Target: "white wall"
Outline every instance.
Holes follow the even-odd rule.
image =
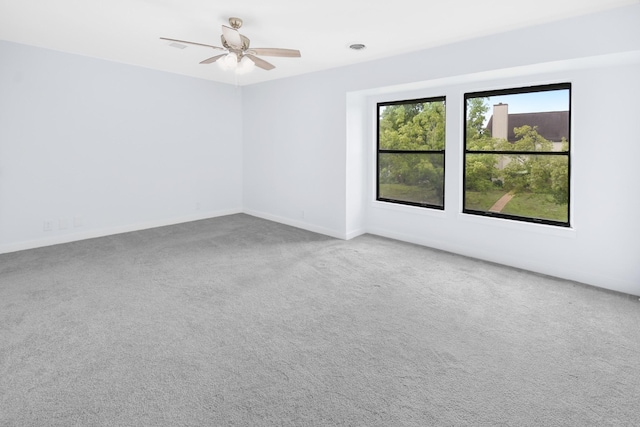
[[[242,211],[242,123],[240,88],[142,68],[0,41],[0,253],[108,234]],[[53,231],[44,231],[43,222],[53,219]]]
[[[620,291],[640,295],[640,224],[636,219],[639,206],[640,182],[635,171],[640,154],[640,143],[635,123],[639,115],[640,81],[640,4],[625,8],[465,42],[403,56],[246,87],[243,91],[244,131],[244,207],[249,213],[347,239],[363,232],[379,234]],[[572,230],[461,214],[461,153],[462,99],[464,92],[565,81],[573,82]],[[442,212],[383,204],[373,201],[375,139],[372,131],[375,101],[417,96],[447,95],[446,211]]]
[[[636,170],[640,147],[637,129],[640,93],[640,4],[607,12],[445,46],[412,54],[240,88],[216,83],[0,41],[0,253],[9,251],[241,211],[342,238],[371,232],[630,293],[640,295],[640,224],[635,217],[639,207],[640,182]],[[462,96],[463,92],[559,81],[573,82],[573,111],[572,230],[460,214]],[[441,212],[387,205],[373,201],[374,163],[373,106],[377,100],[417,95],[447,95],[446,210]],[[53,219],[53,231],[43,231],[43,221]]]
[[[375,169],[369,166],[368,177],[365,229],[369,232],[442,249],[462,254],[635,294],[640,294],[640,223],[636,219],[640,200],[631,194],[640,194],[638,182],[633,171],[640,154],[638,138],[633,135],[633,122],[638,113],[637,100],[640,96],[640,84],[635,82],[640,74],[640,51],[635,54],[598,57],[600,64],[574,60],[562,62],[564,70],[544,73],[535,72],[537,67],[513,70],[515,77],[484,80],[485,75],[464,76],[474,81],[440,81],[437,86],[413,91],[371,95],[365,104],[370,110],[375,110],[375,102],[408,97],[447,95],[446,210],[442,212],[388,204],[374,201]],[[493,88],[520,87],[532,84],[568,82],[572,82],[572,216],[570,229],[462,214],[462,199],[461,195],[463,143],[462,129],[464,93]],[[374,117],[362,125],[370,130],[368,164],[372,167],[374,160],[373,131]],[[621,159],[619,150],[623,147],[625,155]]]
[[[244,209],[248,213],[338,237],[344,237],[346,188],[345,183],[345,93],[323,85],[331,83],[320,81],[314,73],[291,79],[278,80],[266,85],[243,87],[243,140],[249,144],[244,153]]]

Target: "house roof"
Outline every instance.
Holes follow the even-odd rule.
[[[523,113],[508,114],[508,141],[513,143],[516,139],[514,129],[525,125],[536,126],[539,134],[544,138],[550,141],[558,142],[563,139],[569,140],[569,111],[557,111],[553,112]],[[487,123],[487,128],[491,132],[493,120],[493,115]]]

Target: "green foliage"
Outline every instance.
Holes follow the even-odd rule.
[[[496,171],[495,165],[496,161],[495,156],[490,154],[467,154],[465,185],[467,191],[480,191],[485,192],[489,190],[493,187],[493,183],[492,179],[495,175]]]
[[[402,104],[385,106],[380,115],[380,149],[408,150],[443,150],[445,145],[445,107],[443,101],[436,101],[413,104]]]
[[[569,200],[569,167],[568,162],[564,159],[556,158],[552,159],[553,165],[550,172],[551,182],[551,192],[556,202],[560,204],[567,204]]]
[[[495,142],[484,127],[484,121],[485,115],[489,108],[486,98],[471,98],[467,100],[466,146],[468,150],[481,151],[486,151],[495,150]],[[467,158],[465,169],[465,189],[468,191],[478,191],[485,192],[493,188],[493,182],[497,176],[496,159],[495,155],[487,154],[469,154]]]
[[[516,142],[509,142],[503,139],[495,139],[495,150],[508,151],[540,151],[545,152],[552,151],[553,146],[552,142],[548,141],[539,134],[536,126],[523,125],[523,126],[514,128],[514,133],[516,138]]]
[[[532,153],[531,155],[508,155],[510,161],[503,170],[505,181],[505,189],[520,192],[525,191],[542,194],[551,194],[558,203],[568,203],[568,166],[566,157],[536,155]],[[513,129],[517,139],[513,144],[503,140],[496,142],[497,149],[504,150],[540,152],[551,152],[554,144],[538,134],[536,127],[526,125]],[[568,143],[563,140],[563,148],[568,150]]]
[[[504,180],[504,184],[503,186],[506,191],[512,191],[517,192],[530,190],[530,170],[529,172],[530,160],[526,156],[510,155],[504,157],[509,160],[506,166],[501,170],[501,174]]]
[[[485,115],[489,109],[489,105],[487,103],[487,98],[480,97],[478,98],[471,98],[467,100],[467,121],[466,125],[467,141],[474,141],[486,137],[490,137],[489,133],[484,126],[484,121]]]

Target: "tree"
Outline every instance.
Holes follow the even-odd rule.
[[[568,158],[563,157],[563,158],[554,157],[552,160],[553,164],[551,170],[551,191],[557,204],[565,204],[569,202],[569,169]],[[568,142],[563,139],[562,144],[562,151],[568,151]]]
[[[467,141],[471,141],[483,138],[484,137],[490,137],[490,133],[484,126],[485,116],[489,109],[488,98],[484,97],[480,97],[476,98],[471,98],[467,100],[467,120],[466,125]]]
[[[380,148],[398,150],[444,150],[445,139],[444,106],[444,102],[424,102],[426,103],[392,105],[386,106],[382,112],[379,120],[380,138]]]
[[[547,140],[539,134],[536,127],[526,125],[521,127],[514,128],[514,133],[517,139],[512,143],[503,140],[496,143],[498,149],[517,151],[528,151],[533,153],[524,155],[511,155],[509,164],[503,169],[505,188],[518,192],[527,191],[535,193],[552,195],[557,204],[568,203],[568,165],[566,156],[535,155],[535,152],[552,152],[553,143]],[[567,141],[563,140],[562,151],[568,151]]]
[[[491,151],[495,149],[495,142],[490,133],[484,126],[485,115],[489,109],[488,99],[480,97],[467,99],[466,145],[467,150],[482,151]],[[467,154],[466,158],[465,173],[465,189],[468,191],[478,191],[485,192],[494,187],[494,183],[497,175],[496,160],[496,156],[492,154]]]

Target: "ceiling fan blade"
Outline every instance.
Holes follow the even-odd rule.
[[[229,45],[230,46],[237,49],[242,49],[243,43],[241,36],[237,30],[226,26],[222,24],[222,31],[224,38]]]
[[[199,63],[201,64],[210,64],[227,55],[227,53],[222,53],[224,54],[217,55],[210,58],[204,60]]]
[[[224,50],[224,48],[216,46],[205,44],[181,40],[162,37],[160,37],[160,39],[175,42],[188,44],[201,46],[213,48],[213,49]]]
[[[299,50],[292,49],[270,48],[251,48],[250,50],[253,54],[258,55],[264,56],[283,57],[300,57],[301,55]]]
[[[254,62],[256,66],[265,70],[270,70],[275,68],[276,67],[272,64],[266,61],[251,54],[245,54],[244,56],[248,57],[250,60]]]

